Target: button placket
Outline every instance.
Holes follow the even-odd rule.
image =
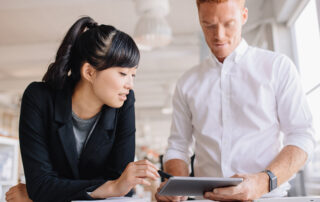
[[[229,116],[230,95],[229,96],[230,88],[230,80],[230,76],[228,75],[228,71],[229,67],[227,61],[223,66],[221,73],[221,106],[222,114],[221,112],[222,120],[222,125],[223,127],[221,139],[221,165],[223,176],[228,176],[229,172],[228,173],[228,168],[230,152],[230,139],[228,129],[230,126],[229,120],[230,114]]]

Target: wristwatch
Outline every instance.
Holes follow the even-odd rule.
[[[275,189],[277,188],[277,177],[269,170],[265,170],[262,172],[265,172],[269,177],[269,192],[270,192]]]

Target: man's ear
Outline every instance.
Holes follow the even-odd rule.
[[[96,71],[89,63],[85,62],[81,68],[81,76],[86,80],[91,83],[93,82],[96,76]]]
[[[242,11],[242,25],[246,24],[246,23],[248,19],[248,10],[245,6]]]

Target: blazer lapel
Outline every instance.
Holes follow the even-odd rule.
[[[73,174],[76,180],[77,179],[79,178],[78,163],[78,158],[77,160],[78,155],[76,149],[75,140],[73,131],[73,127],[72,122],[69,122],[67,123],[58,129],[58,132],[63,148],[67,158]]]
[[[55,121],[60,123],[60,126],[57,132],[59,136],[61,142],[66,156],[69,164],[70,166],[75,179],[79,179],[78,162],[78,155],[76,149],[75,139],[73,129],[71,110],[72,110],[72,102],[71,98],[72,94],[72,90],[71,87],[68,87],[58,92],[56,96],[55,103]]]
[[[100,145],[105,144],[111,137],[115,131],[114,131],[116,123],[116,117],[117,109],[109,107],[105,105],[104,105],[102,109],[102,113],[99,120],[88,141],[81,155],[80,162],[83,162],[84,159],[86,159],[87,155],[92,155]]]

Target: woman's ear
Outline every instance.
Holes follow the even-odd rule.
[[[93,83],[94,80],[96,76],[96,71],[89,63],[85,62],[81,68],[81,77],[82,77],[87,81],[91,83]]]

